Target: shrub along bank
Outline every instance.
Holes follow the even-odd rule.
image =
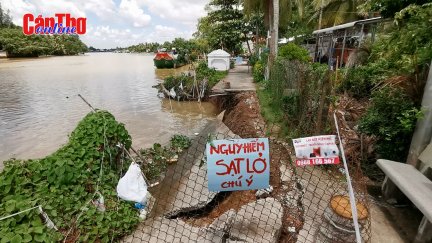
[[[131,138],[123,124],[116,121],[113,115],[105,111],[98,110],[85,116],[72,133],[67,144],[52,154],[42,159],[21,161],[13,159],[5,162],[5,168],[0,174],[0,217],[13,214],[39,205],[52,221],[58,230],[47,228],[37,208],[0,221],[0,234],[1,242],[53,242],[65,239],[69,242],[111,242],[131,232],[139,222],[138,211],[134,207],[134,203],[122,200],[117,197],[116,187],[120,178],[127,171],[131,159],[122,157],[125,155],[123,148],[127,150],[131,147]],[[140,166],[148,179],[155,180],[164,172],[169,159],[175,157],[184,149],[191,145],[189,138],[181,135],[175,135],[171,140],[169,147],[162,147],[158,144],[154,145],[152,149],[141,150],[147,157],[146,161]],[[100,210],[97,205],[100,197],[99,192],[104,198],[105,211]],[[162,169],[160,164],[164,165]]]
[[[120,176],[121,164],[119,160],[122,149],[116,145],[121,144],[128,150],[131,145],[131,138],[123,124],[117,122],[111,114],[105,111],[99,111],[89,114],[81,121],[71,135],[67,144],[52,154],[42,159],[25,161],[17,160],[6,161],[4,170],[0,175],[0,212],[7,215],[40,205],[54,223],[59,230],[48,229],[39,215],[38,210],[32,210],[4,220],[0,221],[0,233],[3,242],[51,242],[61,240],[69,233],[68,239],[72,241],[77,240],[87,242],[101,241],[108,242],[128,233],[138,222],[138,215],[132,204],[118,199],[115,189]],[[106,210],[102,213],[90,202],[98,198],[97,191],[104,197]],[[125,163],[123,170],[128,169]]]
[[[228,71],[218,71],[213,68],[209,68],[206,62],[198,62],[198,63],[195,69],[196,79],[190,74],[183,74],[175,76],[170,76],[165,79],[161,85],[158,86],[159,90],[163,92],[166,97],[170,96],[172,98],[180,100],[197,100],[199,95],[201,95],[200,99],[207,98],[210,91],[215,85],[227,75]],[[172,94],[175,93],[175,96]]]

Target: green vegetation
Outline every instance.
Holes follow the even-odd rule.
[[[369,135],[373,135],[377,137],[376,148],[378,156],[384,158],[397,161],[406,158],[411,141],[411,138],[417,119],[421,117],[421,113],[415,106],[408,96],[402,90],[395,88],[384,88],[373,93],[372,98],[372,104],[365,115],[360,122],[360,130]]]
[[[171,138],[169,146],[163,146],[157,143],[154,144],[152,148],[146,149],[141,149],[139,152],[143,157],[147,159],[145,163],[142,167],[142,169],[147,179],[152,183],[160,180],[168,168],[168,164],[176,162],[180,153],[191,145],[191,140],[187,136],[181,135],[175,135]]]
[[[77,35],[31,35],[27,36],[23,34],[21,28],[4,28],[0,30],[0,44],[7,53],[8,57],[37,57],[43,55],[75,55],[86,52],[87,48],[85,44],[83,44]]]
[[[227,75],[228,71],[218,71],[213,68],[208,68],[207,63],[205,62],[199,62],[196,69],[197,80],[201,80],[206,79],[208,80],[208,90],[209,90]]]
[[[391,0],[366,0],[368,1],[364,1],[362,8],[367,10],[368,11],[377,11],[385,18],[393,18],[397,12],[398,12],[412,4],[417,5],[422,5],[426,3],[431,2],[430,0],[401,0],[397,1]]]
[[[304,62],[307,62],[311,60],[308,50],[293,43],[289,43],[285,45],[284,45],[279,48],[279,54],[278,52],[279,57],[284,58],[288,60],[296,60]]]
[[[187,63],[195,61],[199,56],[208,51],[201,43],[196,40],[186,40],[182,38],[176,38],[171,42],[167,41],[162,44],[156,43],[142,43],[128,47],[127,50],[130,52],[140,53],[145,52],[156,52],[160,49],[164,48],[168,51],[171,51],[174,47],[178,55],[177,60],[181,63]]]
[[[265,68],[264,63],[260,60],[253,65],[253,78],[255,82],[259,82],[263,81],[265,77],[264,76]]]
[[[68,235],[67,240],[85,242],[110,242],[130,233],[139,222],[138,211],[134,208],[133,203],[118,199],[115,189],[120,178],[127,169],[130,161],[122,158],[123,151],[122,147],[128,151],[132,143],[131,138],[123,124],[117,122],[113,116],[106,111],[99,110],[84,117],[70,136],[67,144],[52,154],[42,159],[22,161],[13,159],[5,162],[4,171],[0,173],[0,211],[9,215],[40,205],[59,230],[49,229],[42,220],[37,209],[0,221],[0,232],[2,242],[53,242],[62,240]],[[150,160],[141,166],[148,180],[156,180],[165,172],[167,165],[185,149],[191,145],[191,140],[184,135],[174,135],[171,140],[169,147],[163,147],[159,144],[155,144],[151,149],[141,150],[141,154]],[[105,211],[100,211],[92,202],[98,200],[98,191],[104,198]]]
[[[305,49],[292,43],[281,47],[279,56],[271,68],[269,80],[264,81],[264,69],[267,59],[267,53],[263,53],[260,58],[255,57],[258,61],[255,62],[253,73],[255,82],[259,82],[261,87],[258,91],[258,95],[262,114],[266,121],[272,125],[269,127],[278,126],[278,135],[287,136],[292,138],[302,135],[309,135],[315,132],[313,129],[317,121],[317,116],[312,114],[318,114],[318,105],[320,101],[322,93],[321,89],[324,81],[329,79],[327,72],[328,66],[319,64],[307,62],[309,59],[309,55]]]
[[[430,26],[432,22],[432,4],[426,4],[421,6],[417,5],[411,5],[397,13],[396,12],[395,19],[397,25],[395,25],[374,45],[371,56],[371,63],[380,60],[389,62],[389,69],[397,74],[405,74],[414,75],[426,65],[429,65],[432,58],[432,33],[430,30]]]
[[[0,6],[0,50],[5,50],[8,57],[37,57],[43,55],[76,55],[87,51],[87,46],[83,43],[81,41],[77,35],[31,35],[27,36],[23,34],[21,27],[14,26],[8,10],[6,13]]]
[[[389,63],[385,61],[380,61],[373,63],[368,63],[367,65],[355,67],[344,70],[345,74],[343,77],[342,82],[338,84],[337,91],[342,92],[347,92],[351,96],[357,99],[368,98],[370,97],[373,88],[376,87],[387,78],[388,78],[391,73],[389,70]]]
[[[164,79],[163,85],[167,91],[173,88],[180,100],[192,100],[197,99],[198,95],[197,96],[198,88],[201,93],[204,87],[204,97],[207,96],[212,87],[215,85],[227,75],[227,71],[217,71],[213,68],[209,68],[205,62],[199,62],[195,70],[196,74],[196,78],[197,82],[194,81],[194,77],[184,74],[179,75],[175,76],[170,76]],[[182,90],[181,85],[183,88]],[[195,96],[192,95],[195,94]]]
[[[347,9],[363,3],[361,10],[367,12],[379,10],[386,16],[394,17],[394,24],[389,24],[377,34],[377,40],[372,44],[366,40],[363,44],[362,62],[358,62],[355,67],[344,68],[336,73],[329,71],[327,65],[311,64],[306,51],[294,44],[283,45],[279,49],[279,56],[273,64],[270,70],[269,80],[264,81],[264,69],[267,59],[255,55],[250,59],[254,66],[253,73],[254,79],[263,88],[258,91],[262,112],[266,120],[273,125],[280,125],[278,131],[280,135],[294,136],[330,132],[327,120],[330,105],[338,105],[338,98],[346,94],[361,101],[359,105],[369,101],[366,111],[359,120],[356,113],[355,123],[351,128],[358,127],[359,131],[374,138],[374,154],[366,155],[368,161],[362,161],[365,166],[373,165],[377,158],[384,158],[403,162],[406,158],[416,121],[421,118],[420,103],[423,92],[423,88],[432,58],[432,34],[430,30],[432,15],[432,3],[422,4],[431,1],[413,0],[401,1],[372,0],[368,1],[329,1],[324,3],[323,26],[341,20],[327,15],[332,12],[336,15],[338,10]],[[346,15],[346,20],[355,20],[361,12],[353,12],[351,16]],[[321,110],[323,116],[320,121],[317,117]]]
[[[4,170],[0,175],[0,211],[12,214],[35,206],[40,205],[60,231],[47,228],[39,216],[37,209],[0,221],[0,233],[3,242],[51,242],[58,241],[64,238],[67,232],[71,229],[70,237],[79,237],[79,241],[90,242],[109,242],[130,232],[138,222],[138,215],[132,204],[118,199],[115,189],[120,176],[120,171],[128,166],[116,160],[123,150],[116,145],[121,144],[128,150],[131,145],[131,138],[123,124],[117,122],[111,114],[105,111],[99,111],[89,114],[82,120],[71,134],[67,144],[52,154],[42,159],[25,161],[17,160],[6,161]],[[99,210],[90,201],[98,198],[97,191],[103,195],[106,209],[104,213]]]
[[[176,151],[181,152],[191,146],[191,139],[184,135],[175,135],[171,138],[170,142],[171,148],[172,148]]]
[[[161,45],[159,43],[153,42],[149,43],[145,42],[147,43],[140,43],[136,45],[129,46],[127,49],[131,52],[137,53],[150,52],[157,52]]]
[[[10,10],[5,11],[2,7],[0,2],[0,29],[3,28],[10,28],[15,27],[15,26],[12,21],[11,15],[10,14]],[[0,48],[1,50],[1,45]]]
[[[194,36],[198,39],[205,39],[210,49],[223,49],[231,53],[237,54],[242,53],[242,48],[241,43],[247,39],[246,35],[250,30],[252,25],[244,21],[243,13],[240,9],[239,1],[233,0],[211,0],[207,7],[208,15],[200,19],[198,25],[198,29]]]
[[[423,92],[423,86],[432,56],[432,33],[430,27],[432,16],[432,4],[416,5],[409,5],[407,1],[392,5],[393,1],[372,1],[376,3],[381,2],[383,11],[390,13],[400,9],[399,4],[409,6],[395,13],[396,24],[382,34],[380,39],[373,45],[366,65],[346,70],[346,74],[343,78],[338,90],[342,92],[346,92],[357,99],[366,98],[371,99],[371,105],[360,122],[360,130],[366,134],[372,135],[377,139],[375,148],[377,157],[401,161],[406,159],[412,135],[414,131],[416,122],[421,116],[420,103]],[[373,163],[375,158],[368,162]],[[417,1],[409,1],[412,3]]]

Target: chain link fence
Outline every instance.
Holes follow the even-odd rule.
[[[271,102],[276,111],[282,114],[283,119],[276,121],[265,120],[257,92],[243,92],[216,98],[222,112],[215,120],[208,123],[204,130],[193,138],[191,143],[180,151],[164,150],[161,145],[155,146],[151,150],[135,151],[140,156],[133,156],[123,147],[116,143],[106,143],[112,147],[107,156],[103,151],[100,166],[94,168],[102,173],[107,168],[103,162],[115,163],[116,170],[104,177],[107,182],[103,191],[105,203],[97,188],[89,191],[93,194],[89,200],[77,199],[76,214],[71,214],[70,219],[59,224],[59,219],[48,210],[48,216],[53,216],[63,242],[84,242],[89,241],[112,242],[259,242],[356,242],[346,176],[347,172],[342,164],[296,167],[291,138],[336,133],[330,114],[336,113],[341,129],[342,144],[345,148],[356,199],[358,219],[363,243],[371,241],[370,211],[367,193],[360,165],[363,142],[346,125],[351,121],[345,105],[332,101],[331,86],[332,74],[321,66],[295,62],[279,61],[273,67],[272,74],[263,91],[271,93]],[[269,188],[252,190],[217,192],[209,190],[206,150],[206,144],[214,140],[240,138],[269,138]],[[136,205],[119,199],[113,191],[118,177],[124,176],[126,167],[132,160],[139,164],[147,179],[149,194],[145,205]],[[105,144],[105,129],[101,127],[101,134],[94,134],[95,138],[104,137],[101,141]],[[99,126],[89,121],[90,131]],[[282,127],[289,128],[291,137],[284,133]],[[106,113],[96,111],[90,118]],[[94,158],[99,158],[99,153],[91,153]],[[106,126],[105,117],[100,124]],[[85,238],[91,233],[92,239]],[[103,146],[97,150],[105,151]],[[155,153],[160,150],[164,153]]]
[[[260,113],[258,98],[254,92],[244,92],[224,99],[220,103],[225,112],[220,115],[216,121],[210,123],[193,141],[191,146],[180,155],[177,162],[168,166],[158,185],[149,189],[153,198],[148,205],[148,216],[129,236],[123,238],[121,242],[355,242],[355,235],[345,173],[342,164],[301,167],[295,166],[291,141],[277,132],[279,125],[266,123]],[[270,150],[270,189],[224,192],[212,192],[208,190],[207,169],[205,154],[205,148],[209,139],[261,138],[269,136]],[[311,113],[321,108],[320,101],[324,98],[315,90],[301,90],[302,88],[313,89],[315,85],[299,80],[305,84],[297,83],[293,77],[286,86],[282,81],[276,86],[267,85],[272,89],[281,90],[292,86],[293,92],[314,94],[296,104],[305,104],[298,113],[301,118],[293,117],[299,121],[308,121],[311,127],[304,126],[302,134],[315,134],[318,120],[310,115],[300,114],[304,111]],[[363,242],[370,242],[370,214],[367,194],[360,168],[348,153],[348,158],[357,204],[358,217]],[[327,109],[322,116],[326,116],[326,123],[322,123],[322,127],[331,125]],[[284,95],[282,90],[279,96],[275,95],[275,102],[279,102]],[[342,140],[345,146],[349,138],[342,132]],[[297,64],[285,69],[299,67],[303,64]],[[296,75],[304,75],[302,68]],[[323,82],[316,82],[320,88]],[[338,113],[338,119],[345,119]]]

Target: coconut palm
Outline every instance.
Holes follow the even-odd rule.
[[[313,0],[312,4],[315,10],[315,12],[311,19],[313,21],[318,21],[318,28],[324,27],[328,27],[333,26],[360,19],[362,17],[358,8],[359,5],[365,1],[363,0]]]
[[[278,3],[279,8],[280,26],[286,26],[292,18],[294,14],[292,10],[296,8],[296,13],[301,20],[306,17],[306,6],[308,5],[307,1],[303,0],[279,0]],[[249,17],[253,13],[264,13],[265,17],[265,23],[267,27],[270,27],[272,19],[273,13],[274,15],[273,8],[273,4],[274,5],[272,0],[243,0],[244,14]]]

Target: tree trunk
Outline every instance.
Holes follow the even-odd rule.
[[[273,20],[269,22],[272,24],[270,25],[271,37],[269,44],[270,51],[269,55],[268,66],[269,72],[271,68],[277,55],[278,39],[279,16],[279,0],[267,0],[268,8],[269,10],[268,15],[272,17],[269,19]]]
[[[266,0],[268,12],[267,13],[269,24],[269,30],[270,38],[268,42],[269,50],[269,54],[268,59],[267,68],[270,69],[273,63],[275,57],[274,52],[275,54],[275,47],[273,39],[274,37],[274,29],[273,27],[274,21],[272,21],[274,16],[273,15],[273,8],[274,10],[273,0]]]
[[[274,10],[273,17],[273,31],[274,39],[273,39],[275,47],[274,48],[274,57],[276,57],[278,53],[278,43],[279,35],[278,31],[279,25],[279,0],[273,0],[273,12]]]

